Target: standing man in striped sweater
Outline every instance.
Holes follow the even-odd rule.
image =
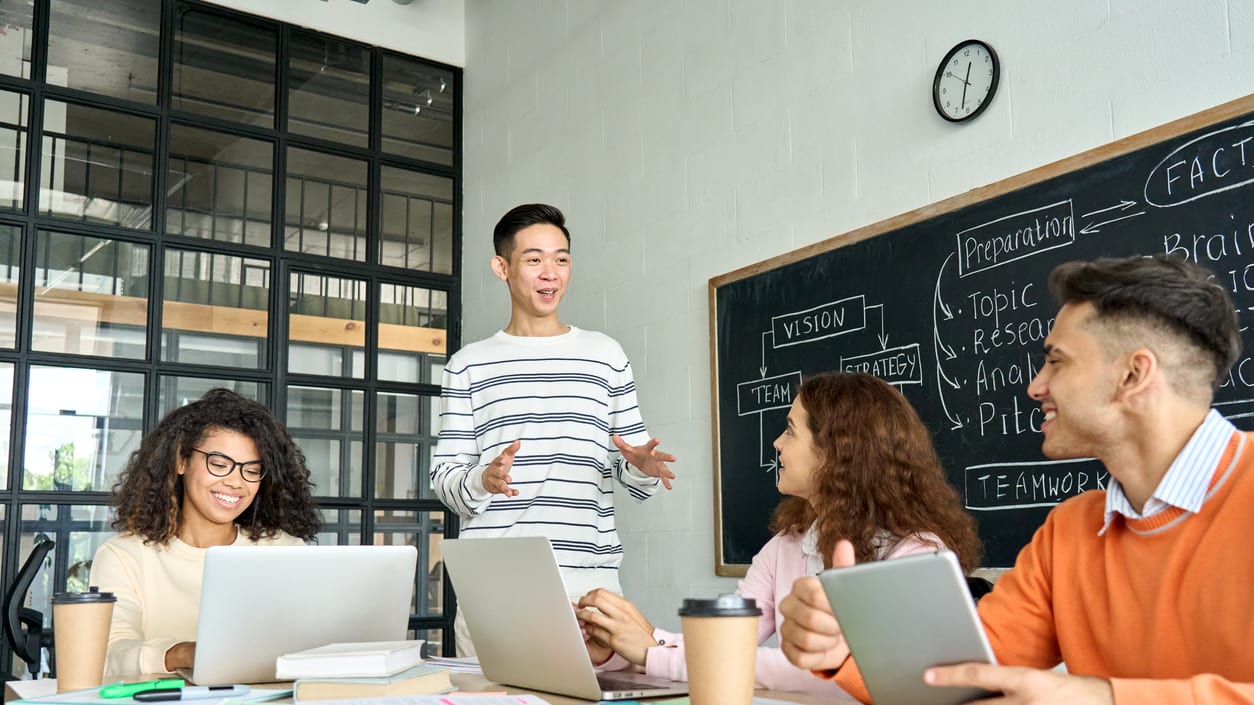
[[[528,204],[515,207],[503,216],[494,229],[493,273],[508,286],[512,315],[506,328],[489,338],[465,346],[448,360],[444,372],[442,425],[430,477],[440,500],[463,518],[462,538],[545,535],[553,545],[568,594],[577,598],[598,587],[621,593],[618,572],[623,550],[615,529],[613,481],[622,484],[633,499],[642,502],[675,477],[666,465],[676,458],[657,449],[659,441],[649,437],[640,414],[630,364],[620,345],[607,335],[560,323],[557,308],[568,286],[571,270],[570,235],[561,211],[550,205]],[[460,611],[455,626],[459,656],[474,654]]]

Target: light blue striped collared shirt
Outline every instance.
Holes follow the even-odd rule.
[[[1172,506],[1197,514],[1205,500],[1209,485],[1217,465],[1236,427],[1213,408],[1169,467],[1156,489],[1139,513],[1132,506],[1118,481],[1112,477],[1107,487],[1104,523],[1099,535],[1105,534],[1116,514],[1135,519],[1152,517]]]

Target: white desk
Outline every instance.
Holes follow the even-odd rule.
[[[511,693],[539,695],[553,705],[585,705],[589,701],[554,694],[503,686],[490,682],[481,675],[462,673],[453,673],[450,679],[458,689],[468,691],[505,691]],[[4,702],[9,702],[13,700],[55,694],[56,679],[40,679],[42,680],[12,681],[6,683]],[[817,696],[766,690],[757,690],[754,695],[804,705],[827,705],[831,700]],[[144,676],[126,680],[140,681],[157,679],[163,676]],[[279,705],[291,704],[290,699],[271,701]],[[672,699],[676,696],[667,696],[653,700]]]

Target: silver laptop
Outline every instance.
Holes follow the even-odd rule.
[[[974,688],[946,688],[929,686],[923,682],[923,671],[933,666],[970,662],[996,663],[956,556],[946,550],[822,571],[819,577],[873,701],[898,705],[954,705],[990,697],[994,694]]]
[[[194,668],[181,676],[199,685],[270,682],[275,680],[275,659],[282,654],[336,642],[394,641],[405,639],[411,608],[418,553],[414,546],[224,546],[209,548],[205,559]]]
[[[611,700],[687,694],[687,684],[630,672],[598,672],[593,668],[549,541],[542,537],[520,537],[446,540],[440,545],[445,565],[461,607],[485,677],[493,682],[594,700]]]

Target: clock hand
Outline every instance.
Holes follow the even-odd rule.
[[[965,107],[965,99],[967,88],[969,85],[969,80],[972,63],[970,61],[967,68],[966,78],[963,82],[964,84],[961,107]]]

